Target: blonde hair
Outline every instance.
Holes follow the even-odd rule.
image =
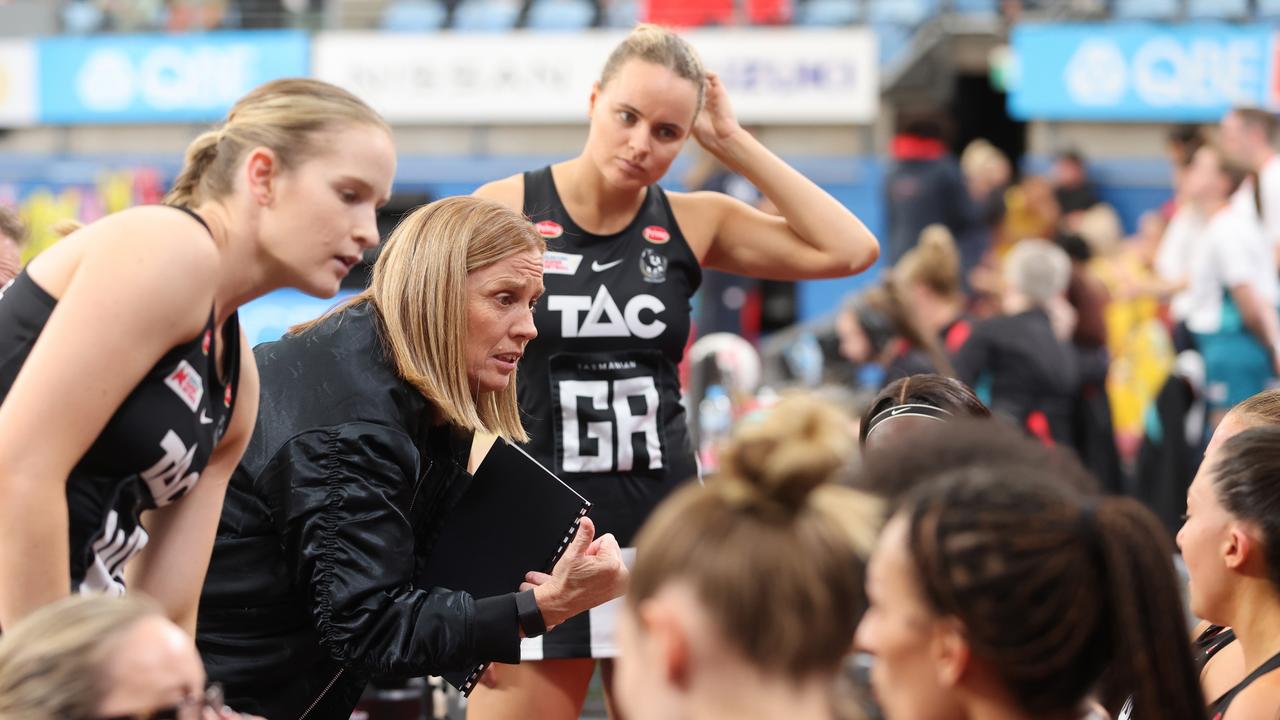
[[[325,146],[317,136],[323,132],[354,124],[365,124],[384,129],[390,134],[390,128],[380,116],[361,100],[349,92],[326,82],[309,79],[281,79],[262,84],[240,99],[231,109],[222,125],[198,136],[187,149],[183,166],[172,188],[165,198],[167,205],[192,206],[229,195],[233,187],[236,167],[245,153],[256,147],[266,147],[273,151],[284,169],[290,168],[321,152]]]
[[[504,390],[473,395],[467,373],[466,334],[468,323],[467,274],[521,252],[544,252],[545,241],[525,216],[496,201],[461,195],[440,200],[418,208],[401,220],[386,242],[374,266],[368,289],[316,320],[293,327],[290,332],[299,334],[352,305],[369,302],[377,313],[381,338],[400,376],[432,402],[448,422],[468,430],[500,435],[506,439],[524,442],[528,439],[520,418],[514,377]]]
[[[958,299],[962,298],[960,257],[952,232],[944,225],[934,223],[924,228],[921,232],[916,246],[903,255],[893,269],[895,280],[904,284],[921,284],[940,297],[947,299]]]
[[[1085,241],[1094,257],[1105,257],[1111,255],[1119,246],[1125,234],[1119,215],[1113,207],[1105,203],[1099,203],[1081,213],[1076,233]]]
[[[95,595],[68,597],[40,608],[0,636],[0,718],[20,718],[24,720],[58,720],[93,717],[109,688],[105,670],[121,636],[143,619],[164,616],[155,604],[134,596],[116,597]]]
[[[689,584],[725,639],[757,668],[795,680],[836,673],[851,644],[856,625],[865,607],[861,558],[856,546],[869,544],[875,529],[853,527],[879,516],[877,501],[829,482],[851,461],[854,449],[850,417],[815,396],[796,395],[785,398],[761,418],[741,424],[721,453],[722,471],[702,485],[690,483],[660,505],[638,535],[636,561],[627,598],[632,610],[673,581]]]
[[[697,109],[701,110],[704,101],[706,75],[704,67],[697,53],[687,41],[670,30],[655,24],[642,23],[636,26],[619,45],[614,48],[604,65],[599,82],[600,87],[604,88],[630,59],[637,59],[665,67],[680,77],[692,82],[697,90]]]

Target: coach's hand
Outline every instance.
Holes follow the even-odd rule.
[[[573,540],[551,573],[529,572],[520,590],[532,589],[544,622],[549,629],[582,612],[622,595],[625,591],[629,578],[629,572],[625,565],[616,539],[609,533],[596,539],[594,524],[589,518],[583,517]]]

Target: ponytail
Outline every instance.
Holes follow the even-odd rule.
[[[1186,620],[1172,559],[1174,553],[1162,524],[1144,507],[1132,498],[1102,498],[1094,513],[1103,571],[1102,589],[1108,594],[1115,674],[1107,678],[1107,691],[1119,689],[1133,698],[1136,717],[1146,720],[1157,716],[1163,720],[1204,720],[1206,705],[1200,690],[1199,673],[1187,648]]]
[[[187,149],[183,167],[169,192],[164,199],[165,204],[183,207],[188,207],[199,204],[203,199],[198,191],[207,169],[212,165],[217,156],[221,132],[216,130],[210,130],[198,136]]]

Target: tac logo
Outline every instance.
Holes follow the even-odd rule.
[[[555,222],[548,220],[544,220],[535,224],[536,231],[543,237],[547,239],[554,239],[562,236],[564,231],[562,226]]]
[[[656,297],[646,294],[639,294],[631,298],[621,311],[605,286],[601,285],[594,298],[584,295],[549,295],[547,306],[550,311],[561,313],[561,335],[566,338],[589,337],[636,337],[644,339],[658,338],[668,325],[657,318],[666,306]],[[579,317],[584,311],[585,315],[579,324]]]
[[[649,242],[657,244],[666,244],[670,239],[670,233],[664,228],[656,225],[652,225],[644,228],[641,235]]]
[[[165,382],[191,410],[195,412],[203,395],[203,381],[198,372],[185,360],[181,360],[175,370],[166,377]]]

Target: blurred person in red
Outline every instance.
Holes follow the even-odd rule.
[[[14,212],[6,208],[0,207],[0,289],[16,278],[22,267],[21,251],[26,239],[26,229]]]
[[[969,237],[973,229],[980,224],[979,207],[974,201],[958,161],[948,148],[944,138],[943,121],[939,113],[931,111],[904,112],[898,120],[897,132],[891,142],[892,161],[885,180],[887,224],[886,260],[894,264],[915,245],[923,228],[933,224],[943,224],[957,237]]]

